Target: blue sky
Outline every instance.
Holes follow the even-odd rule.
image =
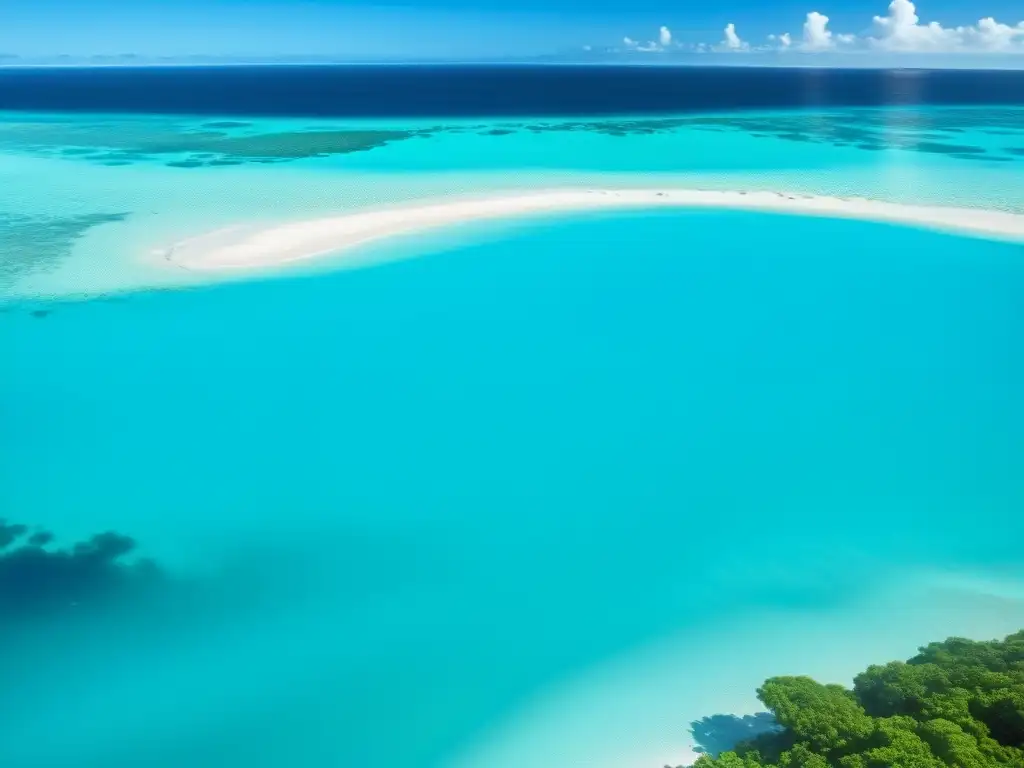
[[[981,52],[1024,53],[1024,4],[1017,0],[918,0],[914,25],[886,29],[871,21],[874,16],[887,16],[888,0],[707,0],[415,0],[367,3],[333,0],[0,0],[0,52],[30,59],[64,54],[80,58],[131,53],[147,57],[215,56],[228,58],[329,57],[340,59],[480,59],[553,55],[623,58],[640,61],[671,61],[703,53],[776,55],[781,50],[823,54],[819,61],[830,61],[838,52],[858,52],[860,60],[926,51],[944,55]],[[803,31],[811,11],[828,17],[823,38]],[[1003,26],[980,29],[977,21],[990,15]],[[729,44],[724,28],[734,23],[739,45]],[[942,30],[929,32],[924,23],[940,21]]]

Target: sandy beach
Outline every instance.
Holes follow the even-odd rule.
[[[681,189],[631,189],[611,190],[585,189],[539,191],[527,194],[494,195],[486,198],[426,201],[393,208],[355,211],[337,216],[271,225],[238,225],[184,240],[156,252],[166,262],[191,271],[216,271],[270,268],[328,255],[334,255],[377,240],[466,222],[581,210],[672,207],[728,209],[867,220],[923,227],[983,237],[1024,241],[1024,214],[976,209],[911,205],[863,199],[805,195],[765,191],[716,191]]]

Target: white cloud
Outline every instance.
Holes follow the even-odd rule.
[[[921,25],[916,7],[911,0],[892,0],[886,16],[875,16],[873,20],[873,35],[867,38],[867,42],[871,47],[900,52],[1024,52],[1024,22],[1012,26],[998,22],[990,17],[981,19],[976,25],[956,27],[945,27],[934,21]]]
[[[875,50],[896,53],[1024,53],[1024,20],[1015,25],[999,22],[991,17],[983,18],[973,25],[946,28],[937,22],[921,23],[913,0],[891,0],[886,15],[873,18],[870,32],[862,36],[832,32],[829,17],[815,10],[806,15],[799,40],[794,40],[789,33],[768,36],[768,44],[752,47],[738,35],[735,23],[730,23],[725,27],[722,40],[718,44],[674,42],[671,30],[666,26],[659,27],[657,40],[644,43],[625,37],[623,42],[627,50],[645,52],[684,51],[699,52],[777,52],[791,49],[809,53],[855,50]]]
[[[837,34],[828,29],[829,17],[816,11],[808,13],[802,28],[802,37],[795,46],[789,33],[768,36],[770,45],[759,49],[765,51],[782,51],[794,48],[801,51],[810,52],[831,51],[836,49],[840,46],[849,46],[856,43],[856,36],[847,34]]]
[[[658,39],[643,43],[628,37],[623,37],[623,45],[630,50],[647,53],[662,52],[668,49],[681,49],[688,46],[683,46],[673,42],[671,30],[666,26],[662,25],[658,31]]]
[[[818,12],[814,11],[807,14],[803,29],[802,49],[807,50],[828,50],[834,47],[833,33],[827,29],[829,17]]]
[[[886,17],[874,16],[873,21],[875,36],[868,39],[873,45],[890,50],[901,50],[916,51],[939,50],[950,47],[956,32],[944,28],[936,22],[925,25],[920,24],[914,3],[909,0],[891,0]]]
[[[742,40],[737,33],[735,24],[730,22],[724,29],[724,38],[719,45],[720,50],[735,51],[747,50],[749,47],[748,43]]]
[[[1013,49],[1024,51],[1024,20],[1013,27],[995,21],[991,16],[980,20],[975,28],[968,27],[964,32],[964,38],[965,44],[986,51],[1005,52]]]

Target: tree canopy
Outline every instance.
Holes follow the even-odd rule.
[[[855,678],[852,691],[839,685],[819,683],[808,677],[777,677],[767,680],[756,693],[779,726],[718,755],[702,755],[693,766],[698,768],[1024,768],[1024,630],[1000,640],[982,641],[954,638],[926,645],[910,660],[871,666]]]

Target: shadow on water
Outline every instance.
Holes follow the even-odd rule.
[[[755,714],[740,716],[729,714],[718,714],[706,717],[691,723],[691,733],[696,744],[694,751],[716,757],[722,753],[733,749],[741,742],[750,740],[762,734],[781,730],[771,714],[767,712],[760,712]]]
[[[222,558],[201,573],[188,573],[141,556],[134,538],[108,531],[65,546],[49,531],[21,523],[0,521],[0,647],[9,666],[0,694],[0,731],[11,766],[41,766],[172,765],[180,756],[211,767],[241,758],[258,766],[289,764],[281,749],[295,750],[290,734],[318,734],[323,744],[307,758],[327,765],[345,732],[338,723],[357,722],[369,699],[380,694],[381,679],[338,662],[351,648],[344,645],[363,611],[399,598],[412,583],[421,586],[444,576],[444,570],[418,548],[415,536],[354,531],[279,532],[271,539],[238,535]],[[383,648],[355,649],[357,655],[380,653]],[[46,737],[59,729],[59,741]]]

